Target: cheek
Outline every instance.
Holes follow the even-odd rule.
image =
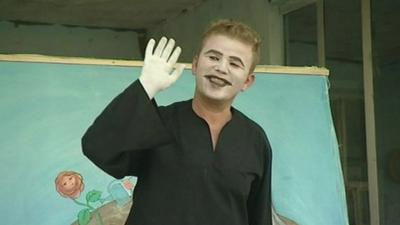
[[[246,78],[243,74],[239,73],[234,73],[236,74],[232,74],[234,75],[232,76],[236,85],[241,86],[246,82]]]
[[[198,61],[197,60],[197,64],[193,64],[192,71],[195,74],[203,74],[213,70],[213,69],[215,66],[216,65],[211,62],[207,61],[207,59],[202,59]]]
[[[61,181],[63,182],[61,183],[63,188],[65,189],[69,189],[71,185],[70,186],[70,182],[69,179],[65,179]]]
[[[247,78],[238,78],[236,81],[237,90],[238,89],[242,91],[246,90],[248,88],[249,84]]]
[[[75,179],[73,176],[72,178],[67,181],[67,185],[69,186],[73,186],[74,185],[76,180]]]

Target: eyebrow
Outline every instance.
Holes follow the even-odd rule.
[[[221,56],[224,55],[220,52],[214,49],[211,49],[207,51],[203,54],[210,54],[208,53],[219,55],[217,56]],[[229,58],[240,63],[244,68],[245,66],[243,62],[240,57],[234,56],[229,56]]]

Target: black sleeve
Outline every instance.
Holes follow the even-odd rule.
[[[156,147],[167,143],[171,140],[171,136],[166,130],[155,102],[149,99],[139,80],[137,80],[115,98],[111,102],[96,119],[92,125],[87,130],[82,139],[82,149],[84,154],[95,164],[109,174],[117,178],[121,178],[130,175],[138,176],[146,162],[150,150]]]
[[[272,225],[271,204],[271,175],[272,157],[272,153],[271,148],[267,139],[265,135],[265,138],[263,139],[261,147],[264,153],[262,154],[264,161],[264,170],[262,176],[257,178],[253,181],[250,192],[247,205],[248,205],[248,215],[249,225]]]

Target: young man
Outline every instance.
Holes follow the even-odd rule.
[[[223,20],[211,25],[205,33],[199,50],[193,59],[192,70],[196,78],[196,87],[193,99],[163,107],[157,106],[154,99],[155,95],[175,82],[183,70],[183,66],[176,63],[181,51],[179,47],[174,49],[175,41],[162,38],[154,50],[155,40],[150,40],[146,49],[144,65],[140,77],[110,103],[90,127],[82,139],[83,153],[106,172],[118,178],[129,175],[138,176],[132,208],[126,224],[141,225],[272,225],[270,184],[271,176],[271,149],[263,129],[232,106],[235,96],[251,86],[255,78],[253,72],[259,57],[260,39],[256,33],[244,24],[228,20]]]

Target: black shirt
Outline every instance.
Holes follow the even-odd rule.
[[[132,175],[138,177],[134,192],[133,205],[126,224],[133,225],[271,225],[271,149],[263,129],[232,106],[232,119],[222,128],[214,152],[208,124],[193,111],[191,100],[180,102],[164,107],[158,107],[155,102],[149,99],[139,81],[136,81],[112,101],[89,128],[81,140],[84,154],[103,170],[113,176],[119,178]]]

